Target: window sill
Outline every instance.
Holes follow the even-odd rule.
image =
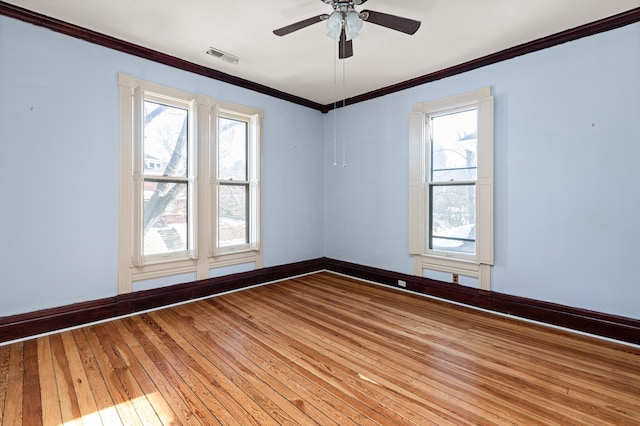
[[[210,257],[209,260],[209,265],[210,269],[213,269],[226,266],[231,266],[244,263],[255,262],[257,269],[262,268],[262,255],[261,251],[254,250],[247,248],[248,249],[243,249],[232,251],[219,253],[219,255]]]
[[[474,260],[470,260],[427,254],[414,256],[414,275],[419,276],[423,276],[423,270],[426,269],[477,278],[479,283],[479,288],[485,290],[490,290],[490,265]]]
[[[133,281],[145,280],[179,274],[195,272],[197,268],[197,261],[194,259],[186,259],[169,259],[165,261],[159,261],[138,267],[133,265],[129,267],[132,269],[131,276]]]

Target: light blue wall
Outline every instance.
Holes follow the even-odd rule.
[[[492,270],[492,289],[500,292],[640,319],[640,276],[635,269],[640,253],[640,62],[640,23],[569,43],[359,104],[327,115],[325,122],[325,251],[328,257],[412,274],[412,262],[407,252],[408,115],[414,103],[451,95],[491,85],[495,97],[495,266]],[[347,168],[333,167],[333,127],[337,117],[339,130],[347,139]],[[342,119],[347,122],[342,133]]]
[[[317,111],[91,44],[38,27],[0,16],[0,197],[0,317],[117,295],[119,141],[118,136],[118,73],[122,72],[147,80],[264,110],[263,187],[264,202],[263,241],[265,267],[323,257],[322,196],[323,192],[322,147],[322,119]],[[133,285],[135,289],[151,288],[184,280],[183,276]]]
[[[492,272],[492,288],[496,291],[640,319],[640,280],[633,267],[640,254],[640,191],[636,177],[640,155],[640,24],[636,24],[324,114],[303,107],[84,42],[0,16],[0,195],[0,317],[116,295],[117,290],[118,214],[118,72],[264,110],[264,262],[271,266],[324,256],[411,274],[412,262],[407,253],[407,160],[408,114],[415,103],[491,85],[496,99],[495,144],[495,266]],[[346,167],[342,167],[342,140],[337,140],[338,165],[333,167],[334,120],[338,118],[338,135],[346,140]],[[141,289],[174,283],[169,279],[139,283]]]

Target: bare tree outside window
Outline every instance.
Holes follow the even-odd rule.
[[[188,208],[187,191],[188,181],[187,177],[188,111],[185,109],[144,101],[144,139],[143,143],[144,159],[144,219],[144,255],[161,254],[188,250]]]

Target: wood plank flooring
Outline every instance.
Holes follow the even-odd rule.
[[[131,425],[483,425],[640,425],[640,350],[471,310],[327,273],[321,273],[0,347],[0,423],[4,425],[114,424]]]

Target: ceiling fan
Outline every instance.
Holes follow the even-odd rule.
[[[272,32],[279,36],[283,36],[319,22],[327,21],[328,36],[339,40],[339,58],[343,59],[353,56],[352,40],[358,33],[365,21],[408,34],[413,35],[419,28],[422,22],[398,16],[370,10],[356,11],[355,7],[364,3],[368,0],[320,0],[332,7],[334,11],[330,14],[321,14],[277,29]]]

